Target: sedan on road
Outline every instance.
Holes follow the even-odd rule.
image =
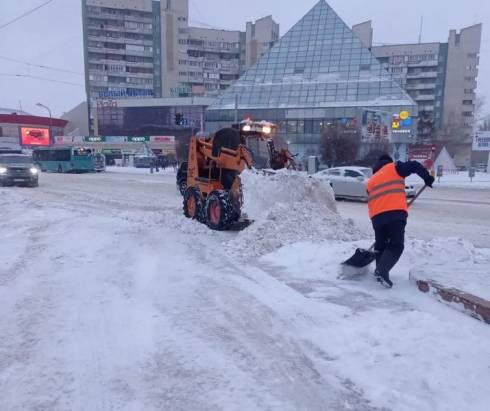
[[[372,174],[372,169],[365,167],[340,167],[324,170],[319,172],[314,175],[317,178],[323,179],[328,181],[332,187],[336,198],[341,199],[358,200],[367,202],[368,197],[367,190],[367,183]],[[416,191],[413,185],[406,185],[405,190],[408,198],[415,196]]]

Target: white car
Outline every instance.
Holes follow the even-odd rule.
[[[372,169],[364,167],[338,167],[325,170],[319,172],[314,175],[317,178],[324,179],[328,181],[332,187],[336,198],[367,201],[368,197],[367,192],[367,183],[372,174]],[[407,197],[411,197],[415,196],[416,191],[413,185],[406,185],[406,191]]]

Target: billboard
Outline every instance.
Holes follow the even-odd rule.
[[[362,114],[362,125],[361,130],[362,138],[362,142],[371,143],[385,143],[389,142],[391,137],[390,118],[390,114],[382,111],[368,110],[364,110]]]
[[[409,147],[409,160],[417,161],[423,164],[426,168],[430,170],[433,168],[434,160],[434,155],[436,147],[432,145],[413,145]]]
[[[473,151],[490,151],[490,131],[481,131],[476,133],[473,140]]]
[[[30,146],[50,146],[49,128],[42,128],[38,127],[34,128],[26,127],[20,127],[21,141],[21,145]]]

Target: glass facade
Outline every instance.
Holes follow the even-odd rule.
[[[266,120],[278,122],[283,140],[288,140],[293,151],[308,154],[317,153],[322,132],[326,126],[338,121],[346,124],[358,118],[363,110],[378,110],[395,114],[405,110],[416,116],[416,106],[414,102],[349,28],[325,1],[321,1],[309,12],[266,54],[208,108],[206,115],[206,126],[212,131],[233,121],[237,110],[239,119],[249,116],[257,120]]]
[[[97,109],[99,135],[120,136],[133,136],[171,133],[172,130],[179,130],[183,128],[195,129],[200,130],[205,108],[204,106],[157,106],[153,107],[106,107]],[[176,124],[177,118],[180,124]]]

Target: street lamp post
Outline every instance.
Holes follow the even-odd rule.
[[[37,103],[36,106],[44,108],[48,111],[49,115],[49,141],[51,145],[51,143],[53,138],[52,133],[52,113],[49,107],[40,103]]]

